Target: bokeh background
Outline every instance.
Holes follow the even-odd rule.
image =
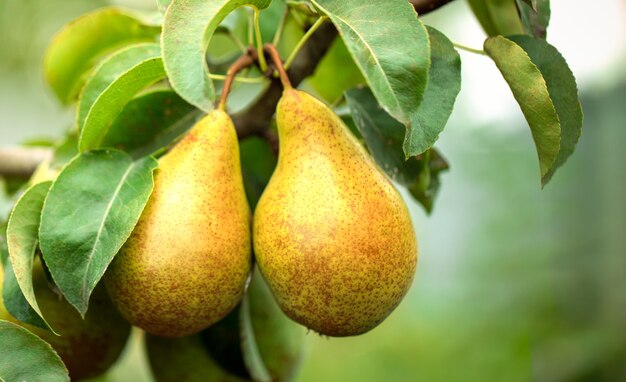
[[[463,52],[463,87],[450,122],[437,145],[448,159],[452,169],[443,176],[441,192],[430,217],[407,197],[420,245],[420,259],[415,282],[408,296],[391,317],[369,334],[354,338],[328,339],[309,333],[308,355],[297,381],[626,381],[626,169],[623,155],[626,142],[626,3],[622,0],[575,1],[552,0],[552,20],[547,39],[562,52],[577,78],[585,117],[583,135],[573,156],[543,191],[540,186],[538,165],[529,130],[504,81],[488,58]],[[45,47],[55,31],[68,21],[89,10],[112,3],[145,9],[153,8],[153,0],[0,0],[0,146],[12,146],[38,137],[59,138],[72,123],[74,111],[61,109],[42,80],[41,63]],[[458,0],[423,19],[460,43],[480,48],[484,36],[464,0]],[[150,373],[138,340],[131,343],[121,362],[102,381],[151,382]]]

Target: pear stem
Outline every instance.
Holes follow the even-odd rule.
[[[284,67],[283,62],[281,58],[279,53],[274,45],[270,44],[265,44],[264,47],[265,52],[270,55],[273,63],[277,70],[282,84],[285,89],[291,89],[292,85]]]
[[[225,111],[226,107],[226,102],[236,75],[242,70],[254,64],[254,59],[251,54],[248,53],[238,58],[229,68],[227,72],[226,78],[222,90],[220,100],[218,106],[219,110]]]

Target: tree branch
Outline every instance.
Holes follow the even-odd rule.
[[[28,178],[35,170],[40,163],[46,160],[50,160],[52,157],[52,150],[45,148],[28,148],[0,148],[0,176],[7,177]]]
[[[260,96],[257,102],[245,110],[233,116],[234,123],[241,139],[251,135],[258,134],[269,127],[277,104],[282,94],[282,86],[278,79],[274,79],[264,94]],[[331,23],[325,23],[314,33],[293,62],[288,73],[293,87],[297,87],[305,78],[312,74],[337,35],[337,31]],[[420,16],[435,10],[455,0],[409,0]]]
[[[417,13],[421,16],[425,14],[433,11],[455,0],[408,0],[414,7]]]
[[[255,103],[245,110],[233,116],[234,121],[239,137],[244,138],[251,135],[262,134],[270,125],[278,102],[282,94],[282,86],[279,79],[274,78],[268,88]],[[307,77],[311,75],[327,51],[337,35],[337,31],[331,23],[325,23],[312,35],[293,62],[288,72],[292,84],[295,88]],[[39,163],[51,158],[51,150],[36,148],[0,148],[0,177],[5,176],[28,177],[33,173]],[[417,12],[421,16],[437,9],[453,1],[454,0],[409,0]]]
[[[256,103],[240,113],[233,116],[233,120],[238,132],[239,137],[242,138],[259,133],[266,129],[270,126],[277,104],[282,94],[283,88],[279,79],[273,79],[269,87],[259,98]],[[288,74],[293,86],[297,87],[304,79],[312,74],[320,61],[329,48],[337,34],[336,30],[332,24],[328,23],[321,26],[309,40],[300,52],[292,64]]]

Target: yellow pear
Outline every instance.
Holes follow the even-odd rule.
[[[307,93],[287,87],[276,109],[280,148],[277,167],[256,208],[253,228],[254,250],[261,271],[283,311],[294,320],[322,334],[332,336],[350,336],[367,332],[383,321],[399,303],[411,285],[417,263],[417,244],[409,214],[401,196],[340,119],[331,109]]]
[[[178,337],[194,334],[218,321],[232,310],[241,299],[251,266],[250,211],[244,191],[240,163],[237,135],[230,117],[223,110],[215,110],[200,120],[172,150],[160,159],[160,165],[155,176],[154,190],[135,229],[110,266],[105,276],[105,283],[113,301],[123,316],[133,324],[152,334],[168,337]]]
[[[147,353],[156,382],[196,381],[200,382],[253,381],[246,367],[246,356],[243,352],[243,343],[250,340],[242,329],[242,306],[240,305],[222,320],[197,335],[180,338],[166,338],[149,335],[146,336]],[[294,380],[303,360],[306,329],[290,320],[285,316],[276,304],[269,289],[258,272],[255,272],[247,292],[250,323],[259,357],[273,382],[286,382]]]
[[[89,309],[83,321],[78,312],[59,294],[53,290],[39,261],[36,261],[33,271],[33,284],[38,304],[45,318],[59,335],[43,329],[19,322],[7,312],[0,300],[0,319],[11,321],[24,327],[38,336],[51,345],[59,355],[68,369],[71,379],[75,381],[100,375],[106,371],[116,362],[125,346],[130,332],[130,326],[119,314],[111,303],[103,285],[99,285],[91,296]],[[4,271],[0,265],[0,297],[2,294],[2,288]]]

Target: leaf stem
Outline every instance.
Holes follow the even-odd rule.
[[[53,152],[52,149],[20,147],[0,147],[0,177],[17,177],[23,179],[28,179],[32,174],[40,163],[47,160],[51,160],[53,156]]]
[[[254,10],[254,27],[256,38],[256,44],[258,56],[259,65],[262,72],[265,73],[267,70],[267,63],[264,56],[263,51],[263,42],[261,33],[260,29],[259,20],[260,11],[257,7]]]
[[[247,39],[248,37],[248,45],[250,46],[254,46],[254,18],[253,13],[248,13],[248,19],[249,17],[248,24],[248,31],[247,29],[248,34]]]
[[[287,6],[284,13],[283,14],[276,31],[273,39],[272,42],[273,45],[277,46],[282,36],[284,29],[289,13],[289,7]]]
[[[482,55],[486,55],[485,51],[478,49],[473,48],[454,42],[453,41],[453,45],[457,48],[471,53]]]
[[[302,18],[294,8],[288,8],[290,9],[290,13],[295,21],[300,27],[304,27],[304,22],[302,19]]]
[[[247,48],[239,38],[229,30],[228,33],[228,35],[230,38],[237,46],[241,51],[242,53],[246,53],[247,52]]]
[[[270,56],[275,67],[279,74],[280,79],[282,84],[285,89],[291,89],[292,85],[290,80],[287,74],[281,58],[279,53],[274,45],[270,44],[265,44],[264,49]]]
[[[296,56],[304,45],[318,28],[327,20],[327,16],[322,16],[316,20],[316,21],[307,31],[297,44],[285,62],[285,69],[288,70]]]
[[[235,82],[247,83],[250,84],[261,83],[267,79],[266,77],[247,77],[237,76],[232,80]],[[219,81],[223,81],[227,80],[228,76],[227,75],[215,74],[209,74],[209,78]]]
[[[231,87],[237,73],[246,68],[254,64],[254,58],[249,54],[245,54],[240,57],[229,67],[222,90],[222,91],[218,107],[219,110],[225,111],[227,98],[230,92]]]

